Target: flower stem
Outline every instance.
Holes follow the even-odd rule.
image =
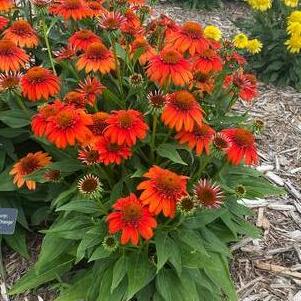
[[[17,103],[21,110],[25,112],[24,113],[28,116],[30,116],[31,115],[26,106],[25,106],[21,97],[19,94],[15,93]]]
[[[152,132],[151,145],[152,157],[154,160],[155,148],[155,144],[156,134],[158,122],[158,116],[159,115],[155,114],[153,116],[153,125]]]
[[[56,72],[53,58],[52,57],[52,53],[48,37],[47,31],[47,27],[45,19],[45,18],[44,14],[42,17],[42,21],[43,33],[45,42],[47,49],[50,62],[53,72],[56,76]]]

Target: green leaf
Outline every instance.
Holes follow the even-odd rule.
[[[82,200],[73,200],[66,204],[56,209],[56,211],[74,211],[89,214],[91,214],[99,212],[99,208],[96,202],[96,201],[84,199]]]
[[[77,279],[71,286],[64,290],[63,291],[59,297],[54,300],[55,301],[76,301],[85,300],[87,293],[87,292],[85,288],[89,287],[91,283],[93,280],[93,274],[89,271],[82,276]]]
[[[128,257],[127,257],[124,255],[122,255],[115,263],[113,269],[113,275],[112,279],[111,292],[112,292],[118,287],[120,283],[123,279],[127,273],[128,267]]]
[[[55,261],[48,264],[47,268],[44,272],[40,273],[34,267],[27,272],[12,288],[9,293],[11,295],[19,294],[24,292],[24,291],[32,289],[38,287],[43,284],[57,278],[57,276],[62,275],[71,269],[73,262],[73,257],[67,256],[59,258]]]
[[[107,250],[102,246],[102,245],[98,247],[93,253],[89,260],[89,262],[94,261],[100,259],[106,258],[110,256],[111,254],[111,252]]]
[[[127,54],[125,50],[124,50],[120,44],[115,44],[115,50],[118,57],[125,61],[126,60]]]
[[[23,111],[18,110],[14,109],[15,110],[11,110],[0,112],[0,121],[13,128],[21,128],[30,124],[31,120],[30,116],[26,116]]]
[[[195,231],[186,229],[182,229],[178,234],[178,236],[179,240],[183,242],[189,246],[194,250],[197,251],[203,255],[208,257],[208,255],[204,246],[204,243],[200,234]]]
[[[69,189],[65,190],[61,193],[60,193],[56,199],[55,198],[52,204],[53,207],[62,205],[63,204],[70,200],[77,191],[77,187],[75,186],[71,186]]]
[[[227,212],[224,208],[220,209],[214,210],[205,209],[201,211],[198,215],[192,217],[188,217],[185,221],[184,224],[187,228],[194,229],[199,229],[211,223],[215,220],[217,219]]]
[[[231,279],[231,276],[229,272],[228,264],[227,260],[220,255],[215,253],[210,253],[210,260],[208,260],[208,262],[205,267],[205,271],[206,273],[212,281],[213,282],[219,285],[224,293],[228,296],[228,300],[231,301],[237,301],[237,297],[235,288],[233,283]]]
[[[29,255],[26,243],[26,234],[24,230],[19,226],[17,224],[15,231],[16,232],[12,235],[5,235],[3,236],[4,240],[11,248],[17,252],[22,256],[27,259],[31,258],[30,257],[30,255]]]
[[[8,167],[7,169],[3,171],[0,175],[0,191],[13,191],[17,190],[17,186],[13,184],[13,182],[11,176],[9,174],[10,170],[11,172],[11,167]]]
[[[170,252],[169,261],[174,267],[178,274],[179,276],[182,272],[182,261],[180,249],[175,241],[171,239],[170,242],[170,250],[172,250],[172,252]]]
[[[171,240],[168,236],[168,232],[157,231],[155,236],[155,240],[157,255],[157,272],[161,269],[168,260],[171,254],[171,249],[172,251],[170,240]]]
[[[54,261],[63,254],[65,254],[69,251],[72,246],[72,242],[71,244],[70,241],[60,238],[55,237],[54,235],[48,234],[44,237],[42,244],[41,249],[38,260],[35,265],[35,270],[39,273],[46,271],[47,271],[49,264]]]
[[[147,254],[134,252],[130,255],[129,262],[129,266],[127,274],[128,276],[128,284],[127,301],[131,299],[135,294],[149,283],[153,278],[155,274],[155,269],[149,262]]]
[[[161,269],[159,273],[156,278],[156,287],[158,292],[162,297],[164,301],[188,301],[188,300],[185,295],[185,292],[178,277],[177,276],[172,270],[165,269]]]
[[[47,167],[47,169],[58,170],[65,172],[72,173],[83,169],[83,165],[81,164],[79,160],[69,159],[67,159],[65,160],[49,164]]]
[[[123,179],[119,179],[121,180],[117,182],[113,187],[111,192],[110,199],[111,202],[115,202],[117,199],[121,197],[123,189]]]
[[[166,158],[167,158],[173,162],[176,163],[183,165],[187,165],[187,163],[183,161],[183,160],[176,149],[175,145],[171,144],[162,144],[158,146],[157,151],[157,152],[161,157]]]
[[[113,272],[111,268],[108,268],[105,272],[102,278],[100,285],[99,293],[98,297],[96,301],[109,301],[113,300],[111,298],[110,286],[111,288]],[[115,300],[117,301],[116,298]]]

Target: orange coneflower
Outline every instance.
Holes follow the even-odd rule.
[[[47,100],[51,97],[57,94],[60,90],[60,81],[58,77],[51,71],[42,67],[35,66],[29,69],[21,79],[21,86],[23,95],[28,98],[28,100],[32,101]]]
[[[230,144],[226,151],[229,162],[235,165],[239,165],[243,161],[248,165],[257,164],[258,158],[257,149],[255,143],[255,139],[252,133],[246,129],[238,128],[229,128],[231,129],[226,129],[222,131],[226,138],[229,140]]]
[[[95,33],[90,30],[86,29],[82,29],[82,30],[75,32],[68,40],[68,44],[71,49],[73,49],[81,51],[85,51],[88,47],[90,45],[93,43],[98,42],[102,42],[100,38]]]
[[[211,208],[218,208],[221,206],[223,199],[223,193],[220,188],[217,184],[213,184],[210,180],[202,179],[194,186],[194,202],[202,207]]]
[[[0,92],[6,90],[11,90],[15,89],[19,86],[22,74],[21,73],[7,72],[9,73],[1,74],[0,75]]]
[[[130,46],[131,57],[132,56],[133,57],[137,51],[142,51],[141,55],[139,57],[139,62],[141,65],[145,65],[149,60],[157,54],[156,50],[151,46],[143,36],[138,36],[132,43]]]
[[[239,71],[235,73],[233,74],[235,75],[230,75],[226,76],[224,84],[224,87],[228,88],[230,84],[233,84],[237,89],[238,87],[238,94],[241,99],[247,101],[252,101],[257,95],[257,81],[255,75],[251,74],[245,74]]]
[[[181,176],[167,169],[163,169],[157,166],[152,166],[148,172],[143,175],[149,179],[140,183],[137,188],[139,190],[143,190],[140,197],[144,205],[149,205],[149,211],[158,215],[162,211],[166,217],[174,217],[176,210],[176,204],[182,197],[187,195],[186,187],[188,178],[185,176]]]
[[[141,22],[138,16],[130,9],[125,12],[125,22],[122,23],[120,28],[123,33],[129,34],[134,36],[143,32],[143,28],[141,24]]]
[[[188,21],[178,28],[178,30],[169,31],[166,38],[167,40],[167,45],[171,45],[177,50],[182,53],[188,51],[190,55],[194,56],[196,54],[201,54],[209,48],[210,44],[208,40],[204,36],[202,27],[198,22]]]
[[[92,115],[91,114],[93,123],[88,127],[95,136],[99,136],[103,135],[105,129],[108,125],[107,121],[110,116],[111,115],[105,112],[97,112]]]
[[[128,0],[127,2],[132,5],[145,5],[145,0]]]
[[[96,42],[89,45],[86,50],[80,57],[76,65],[78,69],[79,70],[86,69],[84,70],[88,73],[92,71],[96,72],[98,71],[102,73],[103,74],[109,73],[111,70],[115,70],[116,66],[115,65],[115,61],[112,52],[106,48],[103,44],[99,42]]]
[[[72,105],[76,108],[85,108],[86,104],[86,101],[82,95],[82,94],[76,91],[69,91],[64,97],[64,99],[63,99],[66,104]]]
[[[208,155],[210,151],[210,146],[212,143],[215,134],[215,130],[206,124],[203,123],[201,126],[197,125],[195,125],[192,132],[190,132],[183,130],[178,133],[177,133],[176,137],[181,145],[182,144],[187,144],[189,148],[193,150],[195,147],[196,153],[197,155],[201,155],[204,152]]]
[[[50,104],[46,104],[40,107],[37,114],[32,117],[31,125],[33,133],[37,136],[40,137],[44,135],[47,127],[49,117],[54,116],[64,108],[64,104],[61,101],[57,100],[54,103]]]
[[[53,143],[59,148],[66,148],[68,145],[73,146],[77,142],[81,144],[84,144],[91,138],[92,134],[88,127],[88,126],[92,124],[92,120],[91,116],[87,114],[84,110],[80,109],[76,109],[72,106],[67,105],[55,115],[48,118],[48,123],[47,128],[45,133],[48,140]]]
[[[35,181],[26,179],[25,177],[30,174],[46,166],[51,162],[51,157],[46,153],[44,153],[41,151],[34,153],[29,153],[24,157],[20,159],[17,163],[15,163],[11,171],[10,170],[10,174],[14,177],[13,181],[20,189],[25,183],[29,190],[34,190],[36,187],[36,183]]]
[[[193,95],[189,92],[185,90],[180,90],[182,91],[177,91],[168,96],[168,100],[165,105],[163,111],[161,118],[164,124],[169,127],[177,131],[181,131],[183,129],[190,132],[194,130],[193,129],[195,124],[201,125],[203,118],[203,111],[201,107]]]
[[[56,0],[49,8],[49,12],[53,14],[61,17],[67,20],[71,19],[76,20],[80,20],[89,16],[89,9],[86,2],[83,0]]]
[[[146,73],[149,79],[157,83],[161,86],[168,86],[172,83],[178,86],[183,86],[188,83],[194,78],[191,72],[191,66],[189,62],[177,51],[173,49],[165,49],[160,52],[160,55],[156,55],[150,59],[148,64]]]
[[[196,60],[194,61],[193,68],[194,72],[199,72],[203,74],[207,74],[211,72],[220,72],[223,68],[223,62],[221,58],[214,50],[210,49],[204,51],[202,55],[197,56]]]
[[[14,4],[12,0],[0,0],[0,12],[7,12],[14,7]]]
[[[99,26],[104,29],[112,31],[120,29],[122,24],[126,21],[126,20],[127,19],[118,12],[111,11],[113,12],[106,11],[108,12],[103,13],[99,18]]]
[[[121,110],[117,111],[113,111],[110,117],[106,121],[108,125],[105,130],[104,134],[112,143],[116,143],[119,145],[127,144],[125,145],[131,146],[136,144],[137,139],[144,139],[146,136],[148,130],[148,126],[145,122],[141,113],[135,110]]]
[[[93,106],[97,98],[97,96],[101,95],[106,88],[97,78],[88,76],[85,80],[86,81],[81,81],[79,84],[79,88],[76,90],[86,99],[87,103],[88,103]]]
[[[119,145],[115,143],[110,142],[110,140],[104,137],[100,137],[95,143],[95,149],[97,149],[99,153],[100,157],[100,162],[101,162],[105,165],[113,164],[117,164],[117,165],[121,164],[123,159],[128,159],[132,156],[132,152],[130,148],[126,145]]]
[[[5,30],[3,34],[4,38],[12,41],[16,43],[18,46],[23,47],[32,48],[36,47],[39,43],[39,40],[36,32],[28,22],[24,20],[18,20],[14,22],[13,22],[11,26],[7,29]]]
[[[24,50],[20,48],[13,42],[9,40],[0,40],[0,71],[9,72],[9,71],[13,71],[17,72],[18,71],[29,61],[29,57],[25,52]]]
[[[0,30],[1,30],[6,27],[9,22],[9,19],[6,18],[2,16],[0,16]]]
[[[89,10],[89,16],[93,18],[99,16],[105,12],[106,12],[106,10],[102,5],[100,2],[96,1],[88,1],[87,3]]]
[[[115,211],[108,215],[106,221],[107,221],[110,234],[114,234],[121,231],[121,236],[120,240],[121,244],[126,244],[130,242],[134,245],[137,245],[139,241],[139,236],[141,235],[143,239],[148,240],[152,238],[154,234],[153,232],[153,228],[156,228],[157,224],[156,219],[152,216],[147,207],[143,206],[141,200],[137,198],[135,194],[131,193],[130,196],[123,198],[117,200],[113,207]]]
[[[88,165],[93,165],[101,162],[100,159],[100,155],[98,151],[92,147],[88,145],[89,146],[84,147],[80,150],[78,154],[78,158],[83,164]]]
[[[202,96],[206,93],[210,95],[213,91],[215,87],[215,77],[211,74],[206,74],[196,73],[195,76],[194,80],[189,84],[190,89],[195,88],[197,93],[198,94]]]
[[[75,54],[75,50],[67,46],[68,47],[62,47],[60,50],[56,51],[53,52],[55,56],[55,57],[58,62],[66,59],[70,59],[71,60],[76,53]]]

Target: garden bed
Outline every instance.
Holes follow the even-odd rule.
[[[301,285],[301,253],[300,249],[301,241],[301,200],[298,188],[301,184],[301,172],[300,168],[301,150],[301,95],[291,88],[280,89],[264,84],[260,84],[260,95],[250,109],[250,116],[261,119],[266,125],[265,131],[258,142],[261,160],[260,166],[268,169],[267,174],[271,181],[284,186],[288,192],[287,197],[250,202],[246,202],[246,206],[254,208],[255,212],[253,222],[265,232],[261,239],[253,240],[247,239],[232,246],[234,253],[232,268],[232,274],[236,282],[237,290],[242,300],[246,301],[257,300],[271,301],[276,300],[298,300],[293,298],[298,292]],[[190,20],[196,20],[203,24],[213,24],[219,26],[227,37],[239,31],[233,22],[234,18],[243,17],[248,10],[244,5],[236,4],[226,4],[223,10],[203,11],[195,11],[181,8],[169,3],[162,3],[156,7],[158,12],[167,14],[179,22]],[[4,255],[7,272],[7,284],[9,288],[28,268],[35,260],[39,250],[40,242],[40,236],[32,235],[29,244],[32,257],[30,262],[7,250]],[[30,292],[22,297],[9,299],[16,301],[26,300],[31,301],[52,301],[55,294],[48,288],[42,288],[34,293]],[[241,105],[236,107],[236,110],[247,109]],[[2,286],[2,294],[5,299],[5,293]]]

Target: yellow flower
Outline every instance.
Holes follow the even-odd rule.
[[[300,23],[301,25],[301,12],[300,10],[296,10],[295,12],[294,10],[288,18],[288,22],[289,24],[295,22]]]
[[[284,0],[284,3],[286,6],[294,8],[298,6],[298,1],[300,0]]]
[[[296,22],[293,22],[289,23],[289,24],[287,28],[287,32],[292,35],[301,35],[301,23]]]
[[[252,54],[256,54],[260,52],[261,52],[263,45],[261,41],[257,39],[251,39],[253,40],[249,40],[247,46],[247,50]]]
[[[290,53],[296,54],[300,53],[301,47],[301,36],[299,35],[292,35],[290,39],[285,42],[285,45],[287,45],[287,49],[288,49]]]
[[[272,0],[247,0],[248,4],[252,7],[252,9],[261,11],[265,11],[271,8],[272,6]]]
[[[218,27],[211,25],[204,27],[204,34],[206,38],[212,39],[216,41],[218,41],[220,40],[222,36],[222,32],[221,31]]]
[[[243,49],[247,47],[248,45],[248,38],[245,34],[241,33],[239,34],[238,34],[234,37],[233,42],[234,46],[240,49]]]

